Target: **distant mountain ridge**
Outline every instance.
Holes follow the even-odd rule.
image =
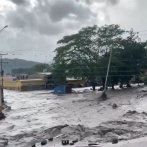
[[[4,75],[5,74],[11,73],[12,68],[13,69],[22,68],[30,68],[36,65],[41,63],[42,62],[29,61],[21,59],[14,58],[16,59],[3,58],[3,62],[10,62],[7,64],[3,64]]]

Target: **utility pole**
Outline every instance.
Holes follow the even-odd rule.
[[[1,58],[1,63],[0,61],[1,67],[1,80],[2,84],[1,82],[0,95],[0,108],[1,108],[3,103],[4,103],[3,89],[3,73],[4,73],[2,69],[3,62],[2,61],[2,56],[6,54],[0,54]],[[7,25],[3,27],[0,31],[0,33],[6,28],[9,26]],[[1,114],[1,109],[0,112]],[[4,61],[4,63],[5,63],[5,62]]]
[[[112,48],[110,49],[110,53],[109,60],[107,70],[105,81],[104,89],[102,93],[101,98],[106,99],[107,99],[106,89],[108,76],[109,72],[109,70],[111,62],[112,52]]]
[[[107,82],[109,71],[111,61],[112,53],[112,49],[110,49],[110,53],[108,65],[107,70],[105,82],[104,92],[103,90],[104,94],[106,91]]]
[[[4,102],[4,98],[3,87],[3,75],[4,73],[3,68],[3,64],[8,64],[8,62],[3,62],[2,56],[4,55],[8,55],[6,54],[0,54],[1,58],[0,64],[1,68],[0,66],[1,70],[1,106]]]

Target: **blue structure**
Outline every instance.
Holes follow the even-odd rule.
[[[72,93],[72,89],[71,86],[58,86],[54,88],[54,93],[57,94],[61,94]]]
[[[66,86],[58,86],[54,88],[54,93],[59,94],[57,93],[64,94],[66,93]]]

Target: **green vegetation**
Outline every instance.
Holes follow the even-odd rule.
[[[31,68],[22,68],[14,69],[10,72],[13,74],[33,74],[37,72],[43,72],[44,69],[47,69],[48,72],[51,71],[51,66],[47,64],[38,64],[36,65]]]
[[[146,86],[147,84],[147,75],[145,75],[141,77],[141,79]]]
[[[36,65],[41,63],[37,62],[31,61],[27,61],[22,59],[11,59],[5,58],[4,57],[3,62],[8,62],[8,64],[3,64],[4,75],[5,74],[10,74],[12,69],[23,68],[31,68]]]
[[[58,47],[55,49],[56,55],[54,59],[53,70],[54,79],[60,83],[65,83],[65,77],[69,77],[82,78],[86,80],[90,81],[93,87],[94,91],[96,83],[100,78],[104,89],[106,73],[111,49],[112,51],[112,55],[109,73],[108,80],[108,84],[114,88],[114,85],[120,83],[120,87],[123,88],[123,84],[126,84],[127,87],[130,87],[130,81],[133,77],[138,76],[138,77],[143,73],[141,69],[146,69],[147,57],[147,52],[146,48],[147,42],[142,42],[140,41],[138,33],[136,33],[132,30],[128,31],[121,29],[119,25],[105,25],[101,27],[95,25],[91,27],[82,28],[78,33],[67,36],[65,36],[57,42]]]

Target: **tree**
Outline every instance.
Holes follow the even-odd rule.
[[[119,65],[117,71],[118,71],[117,74],[121,77],[119,78],[120,82],[120,88],[123,88],[123,83],[124,83],[128,84],[125,86],[130,87],[131,87],[130,83],[129,82],[134,76],[139,75],[140,75],[141,71],[141,70],[143,67],[144,62],[146,62],[146,50],[142,44],[143,43],[138,42],[138,38],[139,40],[137,33],[134,32],[132,28],[131,30],[126,32],[127,34],[128,32],[128,37],[122,40],[121,39],[121,43],[122,49],[118,49],[119,53],[120,54],[114,55],[114,58],[119,60]]]
[[[89,27],[83,28],[76,34],[75,34],[68,36],[63,37],[63,39],[59,40],[57,43],[59,47],[55,49],[56,55],[54,59],[54,62],[56,66],[53,66],[54,71],[53,74],[59,77],[60,77],[61,72],[62,71],[58,72],[59,67],[63,64],[61,63],[64,62],[64,67],[63,71],[65,71],[66,75],[67,76],[79,78],[80,77],[84,79],[88,79],[91,83],[93,87],[93,90],[95,90],[96,81],[100,76],[104,78],[106,74],[108,58],[106,60],[103,58],[106,58],[111,48],[115,49],[120,47],[119,44],[119,40],[121,40],[121,35],[125,32],[117,25],[106,25],[99,28],[98,26],[94,25],[93,27]],[[104,67],[103,69],[100,67]]]
[[[112,49],[113,54],[118,55],[119,53],[119,49],[122,49],[121,43],[120,45],[122,39],[122,35],[123,35],[125,31],[122,29],[121,29],[119,25],[105,25],[100,28],[98,32],[99,36],[96,41],[100,49],[100,55],[99,66],[100,66],[104,67],[101,70],[101,74],[100,74],[102,82],[103,88],[104,90],[105,82],[106,77],[105,76],[107,71],[109,59],[110,57],[110,52]],[[118,78],[117,74],[116,71],[117,73],[116,65],[120,64],[119,63],[118,59],[114,58],[112,58],[111,61],[109,73],[109,76],[113,76],[111,77],[113,78],[109,77],[108,79],[108,83],[110,82],[112,83],[112,87],[114,90],[114,84],[117,84],[119,79]]]
[[[84,28],[77,33],[69,36],[65,36],[63,39],[58,41],[58,45],[61,45],[55,50],[56,54],[56,57],[54,58],[55,64],[58,66],[53,66],[54,70],[53,70],[54,75],[58,75],[59,78],[62,71],[58,72],[58,71],[57,67],[61,67],[60,66],[64,61],[64,67],[63,71],[65,70],[66,75],[72,77],[78,78],[78,77],[90,79],[89,80],[94,83],[95,79],[97,74],[96,74],[95,70],[97,66],[98,59],[98,55],[95,52],[95,46],[94,48],[92,37],[96,34],[97,28],[98,30],[97,26],[92,26],[94,27],[90,27]]]
[[[44,68],[45,70],[46,68],[49,73],[52,69],[52,67],[50,65],[46,64],[38,64],[34,66],[30,69],[35,73],[36,72],[43,72]]]
[[[24,68],[12,69],[11,73],[14,74],[33,74],[37,72],[43,72],[44,69],[47,69],[48,72],[51,72],[52,68],[51,65],[45,64],[38,64],[36,65],[31,68]]]
[[[126,30],[121,29],[119,25],[105,25],[101,27],[95,25],[91,27],[82,28],[78,33],[64,37],[56,43],[58,46],[55,51],[56,55],[54,59],[53,72],[54,77],[59,80],[56,81],[62,81],[66,76],[70,77],[81,78],[90,81],[94,91],[95,87],[97,81],[101,78],[102,84],[104,89],[105,83],[106,75],[110,53],[112,49],[112,56],[109,73],[108,80],[108,84],[112,84],[112,89],[114,89],[114,85],[120,82],[120,86],[122,89],[125,82],[129,88],[130,86],[129,80],[130,81],[132,77],[137,76],[141,74],[143,68],[147,68],[146,61],[147,63],[147,52],[146,50],[147,42],[142,43],[139,41],[138,34],[133,31],[133,28],[129,31],[124,31]],[[124,34],[128,36],[124,37]]]
[[[64,66],[66,66],[63,62],[59,64],[54,63],[52,66],[54,67],[52,70],[54,82],[58,85],[65,85],[66,83],[66,69],[65,71],[66,67]]]

